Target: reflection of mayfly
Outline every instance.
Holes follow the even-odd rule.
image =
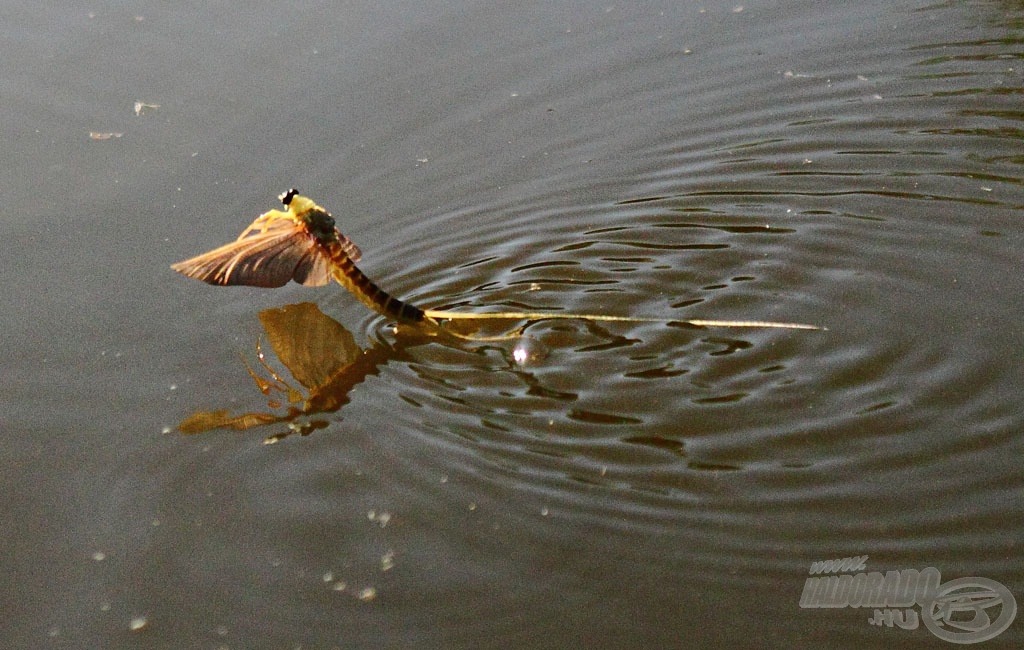
[[[261,338],[256,345],[257,367],[245,362],[249,375],[268,400],[269,409],[234,413],[226,409],[197,411],[180,423],[177,428],[184,433],[193,434],[220,428],[243,430],[266,425],[287,424],[286,431],[268,437],[265,441],[271,443],[294,433],[308,434],[328,424],[316,415],[337,411],[349,402],[349,393],[368,376],[376,374],[389,362],[406,358],[406,349],[431,339],[417,331],[402,332],[393,345],[380,343],[361,349],[350,332],[339,323],[323,313],[312,303],[299,303],[261,310],[259,319],[273,354],[290,375],[292,382],[271,365],[266,356]]]
[[[361,257],[358,247],[338,231],[330,213],[292,188],[280,196],[286,211],[270,210],[259,217],[233,242],[194,258],[174,264],[171,268],[187,276],[215,285],[243,285],[263,287],[279,287],[292,280],[305,285],[318,286],[326,284],[333,278],[374,311],[403,323],[441,326],[446,321],[457,319],[484,319],[529,320],[559,318],[631,322],[675,322],[701,327],[757,327],[803,329],[821,329],[812,325],[776,322],[662,319],[591,314],[573,314],[561,312],[502,312],[470,313],[423,309],[393,297],[375,284],[354,264]]]

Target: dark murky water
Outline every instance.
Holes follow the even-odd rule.
[[[938,568],[944,581],[974,576],[998,582],[1024,604],[1021,385],[1024,183],[1024,5],[1004,3],[742,3],[344,5],[171,7],[155,4],[4,10],[0,87],[4,92],[3,332],[0,426],[5,434],[3,646],[68,648],[597,647],[949,647],[929,629],[868,624],[875,608],[800,606],[812,562],[866,555],[866,572]],[[459,345],[397,332],[338,288],[219,289],[176,277],[166,265],[228,241],[293,184],[330,209],[364,252],[363,269],[389,290],[423,305],[812,322],[829,331],[734,330],[542,320],[525,327],[535,357],[520,365],[513,342]],[[284,308],[322,315],[292,342],[294,349],[348,349],[358,369],[321,391],[315,412],[241,432],[166,433],[197,410],[279,414],[246,373],[258,342],[271,351],[260,313]],[[1020,647],[1021,617],[984,647]],[[268,363],[294,386],[284,359],[268,353]]]

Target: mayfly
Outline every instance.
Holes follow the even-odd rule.
[[[555,312],[457,312],[422,308],[392,296],[369,279],[356,265],[362,255],[359,248],[337,229],[331,214],[295,189],[291,189],[279,196],[285,210],[271,210],[261,215],[241,233],[237,240],[199,256],[171,265],[172,270],[213,285],[242,285],[262,287],[280,287],[292,280],[307,286],[322,286],[334,279],[369,308],[401,323],[441,327],[445,321],[460,319],[500,319],[507,320],[572,319],[618,322],[649,322],[680,323],[701,327],[755,327],[815,330],[823,328],[809,324],[779,322],[693,319],[689,320]]]

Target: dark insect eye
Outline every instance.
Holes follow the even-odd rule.
[[[279,198],[283,204],[283,205],[287,207],[295,196],[299,194],[299,190],[292,188],[287,191],[281,194]]]

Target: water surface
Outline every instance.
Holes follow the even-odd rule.
[[[1,591],[6,647],[778,647],[938,647],[930,630],[869,625],[870,609],[800,607],[812,562],[866,554],[869,571],[939,568],[944,578],[981,577],[1000,582],[1023,603],[1020,399],[1022,191],[1022,7],[1016,3],[710,3],[306,4],[283,7],[104,5],[4,11],[5,206],[2,222],[3,363],[0,426],[8,437],[3,476],[7,588]],[[395,331],[338,288],[223,289],[186,281],[167,265],[228,241],[292,185],[327,207],[365,254],[360,267],[390,291],[429,307],[595,312],[674,318],[786,320],[827,325],[828,331],[739,330],[541,320],[523,324],[539,358],[517,364],[512,343],[458,344]],[[173,429],[195,411],[280,413],[245,372],[261,340],[273,368],[300,389],[269,345],[260,313],[313,303],[329,341],[347,335],[366,360],[317,412],[247,430],[184,436]],[[1019,619],[985,647],[1020,647]],[[136,101],[160,105],[135,115]]]

